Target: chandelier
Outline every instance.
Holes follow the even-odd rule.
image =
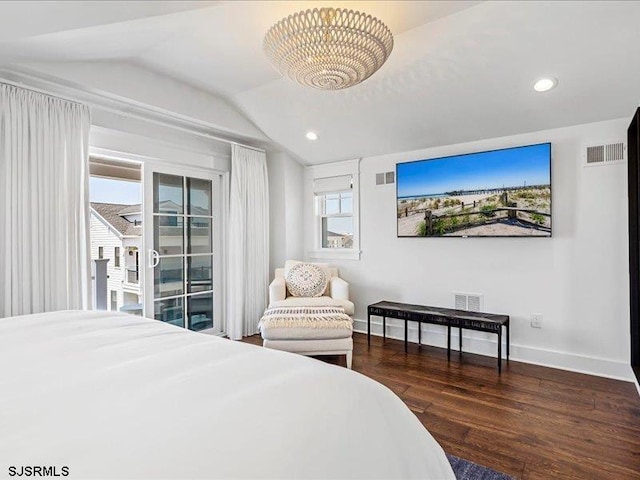
[[[364,81],[380,68],[388,58],[393,48],[393,37],[387,26],[376,18],[361,12],[339,8],[322,8],[303,11],[290,15],[272,26],[265,36],[263,46],[266,55],[278,71],[301,84],[324,90],[335,90],[347,88]]]

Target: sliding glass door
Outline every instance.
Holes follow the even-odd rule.
[[[145,305],[145,316],[191,330],[223,333],[221,301],[222,271],[220,260],[222,245],[221,200],[221,175],[202,172],[190,172],[162,169],[145,169],[145,197],[149,199],[145,209],[147,268],[147,293]]]

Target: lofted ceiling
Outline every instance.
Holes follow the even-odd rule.
[[[0,3],[0,65],[83,62],[124,63],[141,67],[228,100],[274,142],[309,164],[450,144],[632,115],[640,99],[640,11],[639,2],[546,2],[410,1],[378,2],[367,1],[317,2],[240,1],[176,2],[6,2]],[[279,76],[262,54],[262,38],[270,26],[285,16],[302,9],[338,5],[367,12],[383,20],[394,34],[394,51],[382,69],[360,85],[342,91],[328,92],[305,88]],[[560,80],[557,89],[544,94],[533,92],[532,83],[542,75],[552,75]],[[306,140],[304,133],[313,129],[320,137],[315,143]]]

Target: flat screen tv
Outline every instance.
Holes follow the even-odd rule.
[[[402,237],[551,237],[551,143],[533,145],[401,163],[396,165],[397,199],[397,236]]]

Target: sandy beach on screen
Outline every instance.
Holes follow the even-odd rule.
[[[451,196],[445,197],[445,198],[458,200],[464,203],[464,204],[468,204],[473,202],[482,200],[492,196],[499,196],[499,193],[482,193],[478,194],[471,194]]]
[[[442,236],[550,236],[550,233],[541,230],[520,225],[500,222],[486,225],[481,225],[459,230],[453,233],[446,234]]]

